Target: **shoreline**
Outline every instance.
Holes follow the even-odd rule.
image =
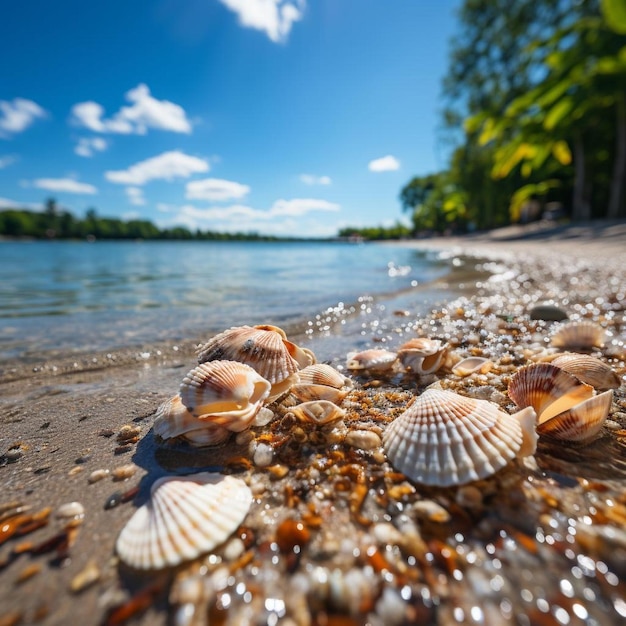
[[[5,487],[2,502],[19,501],[36,511],[78,500],[87,510],[80,532],[62,567],[49,556],[11,557],[15,539],[0,547],[0,562],[13,557],[0,568],[0,603],[6,613],[29,623],[39,611],[41,624],[102,624],[111,610],[155,579],[129,576],[112,556],[116,537],[154,478],[165,473],[196,471],[213,463],[210,456],[159,449],[150,433],[153,413],[161,401],[175,392],[179,381],[194,362],[194,341],[154,347],[146,359],[134,348],[108,363],[87,362],[76,371],[59,369],[59,363],[50,362],[44,369],[0,382],[3,464],[0,476]],[[547,301],[565,310],[572,319],[583,318],[599,321],[613,333],[601,356],[621,374],[622,386],[616,392],[612,420],[617,433],[626,430],[626,320],[623,272],[626,265],[626,223],[600,229],[595,225],[569,227],[546,225],[465,237],[383,243],[437,251],[451,262],[456,271],[428,286],[424,313],[403,309],[400,297],[398,312],[384,311],[384,324],[378,324],[379,310],[370,302],[371,312],[352,320],[361,331],[341,338],[342,315],[337,314],[336,341],[332,329],[311,339],[311,346],[321,345],[320,354],[335,365],[344,365],[348,343],[394,348],[411,336],[449,334],[460,354],[482,353],[498,359],[519,343],[511,358],[519,366],[551,330],[550,322],[528,323],[530,308]],[[529,547],[543,518],[552,519],[559,533],[563,522],[586,513],[577,509],[595,501],[596,510],[610,516],[601,525],[622,533],[618,519],[626,510],[623,496],[626,476],[618,435],[609,433],[601,441],[569,456],[544,443],[537,454],[538,469],[518,468],[486,484],[487,490],[501,489],[500,479],[513,494],[513,502],[493,500],[491,516],[455,506],[456,490],[416,489],[401,483],[410,495],[398,510],[410,511],[414,497],[457,511],[449,527],[421,520],[420,530],[429,541],[454,546],[454,536],[473,533],[467,521],[477,517],[476,529],[493,522],[495,530],[482,531],[488,539],[503,524],[519,551],[526,549],[524,565],[505,564],[500,573],[511,602],[524,581],[515,577],[532,571],[540,586],[544,576],[567,578],[572,564],[549,551],[549,545]],[[455,582],[443,569],[438,585],[420,584],[440,597],[439,621],[451,615],[454,597],[474,593],[465,579]],[[626,546],[588,539],[586,553],[603,560],[618,581],[615,594],[626,586],[626,573],[618,568]],[[135,623],[160,625],[172,622],[166,590]],[[115,482],[110,476],[92,485],[86,480],[93,470],[118,468],[131,464],[136,467],[130,476]],[[100,573],[94,583],[77,593],[70,592],[71,581],[92,562]],[[274,491],[283,483],[252,465],[240,474],[258,488],[265,479]],[[349,514],[337,532],[372,542],[377,535],[349,521]],[[490,386],[504,398],[507,374],[499,373],[477,379],[478,389]],[[113,494],[127,493],[139,486],[141,498],[107,510],[105,504]],[[245,523],[263,538],[274,526],[259,511]],[[124,447],[116,436],[125,424],[140,429],[139,442]],[[34,542],[45,540],[63,527],[54,513],[48,526],[31,534]],[[521,503],[526,503],[523,539],[513,532]],[[619,623],[622,607],[616,604],[598,623]],[[338,567],[332,557],[318,556],[316,567]],[[381,515],[372,497],[362,511],[369,516]],[[594,593],[612,608],[610,591],[594,587]],[[484,577],[485,570],[465,562],[457,566]],[[417,385],[393,393],[404,403]],[[460,381],[462,392],[472,394],[472,381]],[[370,470],[376,466],[365,454],[360,458]],[[346,510],[342,499],[335,504],[338,514]],[[31,565],[41,568],[27,577],[25,571]],[[295,335],[307,346],[309,334]],[[555,508],[542,494],[547,494],[559,503]],[[297,595],[284,579],[285,592]],[[378,552],[392,558],[381,543]],[[253,557],[261,564],[264,557],[254,552]],[[228,450],[241,456],[246,450]]]

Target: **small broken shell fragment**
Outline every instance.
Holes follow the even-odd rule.
[[[83,518],[85,514],[85,510],[83,505],[80,502],[75,501],[69,502],[62,505],[57,509],[56,516],[57,518],[66,519],[73,519],[77,520]]]
[[[409,370],[421,375],[430,374],[436,372],[442,365],[448,346],[440,340],[427,338],[415,338],[409,340],[400,347],[397,352],[398,358],[405,369]]]
[[[570,373],[583,382],[592,386],[601,391],[620,388],[621,382],[619,375],[608,365],[599,359],[590,355],[575,353],[564,353],[554,356],[550,361],[550,363]]]
[[[341,421],[345,416],[345,411],[334,403],[326,400],[320,400],[318,401],[311,401],[302,403],[290,409],[297,419],[303,422],[318,425],[326,425]]]
[[[150,500],[137,509],[117,538],[116,550],[120,558],[131,567],[144,570],[171,567],[195,558],[223,543],[242,523],[252,503],[252,494],[243,479],[206,472],[188,476],[169,476],[158,479],[152,486]]]
[[[346,365],[347,369],[358,371],[385,372],[390,371],[397,360],[397,353],[383,349],[367,349],[362,351],[348,354]]]
[[[493,362],[486,358],[474,356],[476,357],[468,357],[458,362],[451,370],[453,374],[464,377],[477,373],[484,374],[489,372],[493,366]]]
[[[383,434],[383,443],[386,454],[393,467],[404,474],[412,481],[428,485],[441,486],[460,485],[492,475],[516,457],[533,454],[536,446],[535,419],[534,411],[530,408],[513,415],[501,411],[497,405],[487,401],[467,397],[434,387],[429,387],[411,404],[407,410],[387,426]]]
[[[598,324],[588,320],[574,321],[563,324],[556,329],[551,338],[551,345],[558,348],[575,351],[588,351],[594,348],[603,348],[606,337],[606,331]]]

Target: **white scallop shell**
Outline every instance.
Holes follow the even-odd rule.
[[[596,323],[589,320],[581,320],[561,324],[552,335],[551,340],[551,344],[555,347],[576,351],[580,350],[584,351],[603,347],[606,337],[606,333],[604,329]]]
[[[398,348],[398,358],[404,368],[419,374],[430,374],[435,372],[442,366],[444,357],[447,350],[447,345],[439,340],[427,338],[415,338],[408,341]]]
[[[252,367],[239,362],[223,360],[200,364],[187,373],[180,386],[179,394],[182,402],[194,416],[225,413],[240,414],[244,420],[252,405],[260,406],[269,395],[271,388],[271,383],[259,375]]]
[[[550,363],[533,363],[522,368],[515,373],[509,382],[508,391],[509,395],[519,408],[532,406],[537,414],[538,418],[538,424],[542,424],[548,420],[594,395],[594,388],[582,382],[571,374]]]
[[[246,517],[252,501],[251,491],[242,480],[234,477],[204,472],[196,475],[179,477],[171,476],[160,478],[152,485],[150,501],[139,507],[118,536],[116,550],[120,558],[128,565],[136,569],[159,569],[176,566],[182,562],[191,560],[223,543],[239,526]]]
[[[397,353],[383,349],[367,349],[362,351],[348,354],[346,366],[348,370],[366,370],[383,372],[391,370],[397,359]]]
[[[427,485],[446,486],[462,484],[489,476],[508,464],[516,456],[533,454],[536,444],[536,436],[534,432],[534,411],[530,408],[513,416],[501,411],[497,405],[487,401],[462,396],[453,392],[436,388],[427,388],[408,409],[388,426],[383,435],[384,449],[393,467],[413,481]]]

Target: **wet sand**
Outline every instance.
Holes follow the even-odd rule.
[[[156,406],[175,392],[184,374],[194,365],[195,340],[175,345],[166,343],[117,353],[47,359],[29,366],[4,364],[0,380],[2,505],[13,501],[33,514],[52,507],[47,526],[9,539],[0,548],[0,624],[102,624],[141,589],[145,590],[128,609],[144,608],[128,623],[164,624],[172,621],[172,575],[136,575],[119,566],[113,550],[116,537],[157,476],[226,465],[250,482],[267,480],[267,492],[285,485],[271,482],[268,472],[244,462],[236,468],[232,458],[246,455],[247,449],[229,448],[217,452],[171,451],[155,445],[150,428]],[[613,335],[602,355],[625,380],[626,224],[593,223],[569,227],[542,224],[462,238],[407,242],[418,249],[442,251],[457,271],[425,291],[434,312],[418,316],[402,299],[388,303],[383,324],[375,302],[349,316],[337,311],[328,313],[328,323],[311,333],[295,328],[289,337],[314,350],[320,359],[342,367],[347,351],[371,345],[394,348],[411,336],[433,330],[442,335],[448,322],[462,338],[478,328],[489,315],[512,326],[503,329],[522,345],[549,331],[549,324],[528,325],[528,312],[533,305],[547,301],[565,310],[571,318],[583,317],[601,322]],[[499,513],[459,514],[455,491],[417,490],[419,498],[442,505],[460,516],[459,527],[426,520],[420,527],[437,564],[434,581],[425,573],[419,584],[399,571],[414,562],[402,551],[354,518],[344,499],[334,504],[338,516],[363,542],[376,540],[376,550],[388,556],[388,570],[372,557],[365,563],[358,559],[346,569],[366,571],[373,598],[367,610],[336,602],[344,623],[447,623],[458,607],[468,616],[475,597],[481,599],[480,583],[454,574],[455,570],[473,571],[469,564],[458,565],[464,542],[455,539],[470,521],[495,520],[493,529],[514,526],[515,503],[508,502]],[[626,501],[616,499],[608,506],[606,500],[624,493],[626,447],[620,442],[626,423],[626,395],[624,384],[616,392],[611,417],[612,430],[598,444],[562,457],[547,444],[539,448],[539,469],[521,469],[501,481],[513,480],[515,498],[562,498],[561,489],[571,488],[571,503],[534,505],[523,525],[524,537],[509,533],[524,558],[515,567],[558,574],[558,557],[541,553],[546,545],[532,547],[541,515],[552,515],[556,547],[566,549],[555,537],[578,506],[592,507],[601,526],[623,530]],[[569,592],[568,583],[544,604],[514,599],[515,573],[503,574],[510,609],[501,623],[567,623],[558,609],[566,611],[570,623],[618,624],[626,613],[623,601],[626,575],[619,563],[626,550],[622,534],[606,543],[591,533],[577,553],[589,554],[599,581]],[[277,568],[286,578],[272,582],[261,565],[271,544],[270,522],[259,517],[266,502],[280,499],[262,494],[246,525],[256,532],[257,540],[249,549],[260,571],[252,574],[245,564],[229,562],[230,571],[248,584],[257,575],[262,596],[272,584],[297,597],[287,582],[294,572],[306,576],[305,559],[296,570],[280,561]],[[388,393],[380,415],[396,415],[417,385],[383,381],[381,389]],[[86,514],[69,534],[72,543],[64,549],[68,520],[56,517],[62,503],[80,501]],[[494,358],[503,356],[495,341],[478,337],[473,344],[457,338],[458,352],[483,351]],[[323,593],[313,602],[312,623],[331,623],[332,604]],[[416,595],[418,586],[423,590],[420,610],[409,611],[397,597],[406,586]],[[128,476],[115,481],[111,474],[90,485],[88,478],[96,469],[114,470],[130,464]],[[302,624],[308,609],[290,607],[272,623]],[[316,556],[306,555],[316,567],[341,569],[338,561],[319,548]],[[89,565],[97,571],[92,583],[72,592],[77,577]],[[232,617],[222,606],[221,623],[242,623],[242,609],[233,601]],[[118,435],[126,424],[138,430],[137,440],[125,445]],[[363,462],[366,470],[376,464],[375,456],[352,457],[351,466]],[[367,502],[362,511],[383,524],[374,502]],[[105,509],[112,495],[127,494],[127,502]],[[506,376],[486,379],[501,394]],[[387,502],[385,524],[397,524],[390,510],[402,511]],[[359,393],[374,393],[367,379],[358,379]],[[493,609],[502,611],[502,597],[487,585],[489,592],[498,596]],[[456,291],[459,295],[442,304],[437,298]],[[471,390],[464,381],[455,381],[461,392]],[[456,546],[455,556],[447,555],[445,546]],[[267,623],[262,615],[248,623]],[[312,524],[311,531],[318,537],[323,532]],[[462,320],[451,314],[463,308]],[[489,482],[491,492],[501,483]],[[408,484],[405,494],[417,492]],[[438,596],[437,604],[424,598]],[[354,328],[347,333],[343,321]],[[381,398],[367,395],[371,403]]]

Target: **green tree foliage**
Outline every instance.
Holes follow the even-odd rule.
[[[626,2],[622,0],[580,0],[577,4],[563,0],[464,0],[459,13],[461,32],[452,45],[449,71],[443,85],[446,102],[444,117],[448,132],[456,141],[447,172],[411,180],[399,194],[404,209],[412,212],[415,227],[442,230],[454,223],[485,229],[518,220],[529,200],[558,201],[570,209],[573,219],[593,217],[617,217],[625,215],[626,153]],[[428,182],[430,191],[425,199],[413,193],[412,188]],[[444,211],[446,206],[465,206],[462,213]]]
[[[79,219],[67,211],[60,209],[54,198],[45,202],[45,209],[41,212],[18,209],[8,209],[0,211],[0,236],[41,239],[136,240],[259,240],[275,240],[279,238],[251,233],[226,233],[198,230],[194,232],[180,226],[161,230],[148,220],[135,220],[125,221],[115,218],[99,217],[95,208],[87,209],[84,220]]]

